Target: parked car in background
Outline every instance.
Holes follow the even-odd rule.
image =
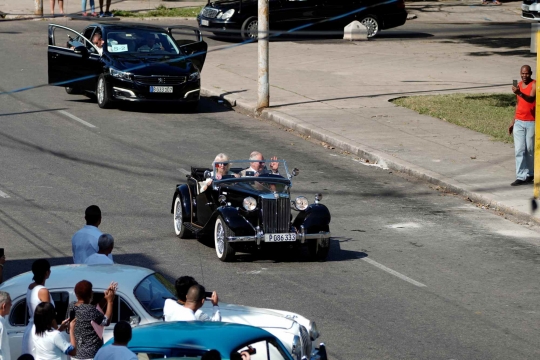
[[[166,299],[175,298],[173,285],[160,274],[146,268],[116,264],[114,265],[64,265],[51,267],[51,277],[47,280],[47,286],[55,303],[58,324],[67,317],[66,313],[70,302],[76,301],[74,290],[76,283],[84,279],[92,282],[94,294],[93,301],[97,304],[103,297],[103,293],[112,281],[118,281],[119,287],[114,302],[113,314],[110,326],[106,327],[104,333],[104,342],[112,337],[114,325],[121,320],[128,321],[134,327],[141,325],[163,321],[163,307]],[[319,334],[315,323],[295,313],[236,305],[219,302],[223,322],[252,325],[265,329],[279,339],[289,353],[293,353],[293,347],[300,348],[300,354],[314,360],[319,358],[319,350],[312,346],[312,342],[318,338]],[[0,285],[0,290],[8,292],[11,296],[13,305],[7,320],[7,330],[10,341],[11,357],[16,360],[21,354],[22,338],[29,317],[26,304],[26,291],[33,278],[31,271],[9,279]],[[212,306],[210,302],[205,302],[202,310],[212,314]]]
[[[315,23],[334,18],[341,17],[325,24],[332,30],[343,30],[344,26],[353,21],[358,20],[367,27],[369,37],[375,36],[382,30],[400,26],[406,22],[407,14],[404,0],[398,0],[391,2],[379,0],[269,0],[270,15],[269,13],[270,30],[288,30],[304,24]],[[200,29],[212,32],[217,35],[227,35],[238,33],[245,40],[257,38],[258,16],[258,0],[219,0],[210,2],[203,8],[197,18]]]
[[[526,19],[535,20],[540,20],[540,3],[537,2],[537,0],[523,0],[521,8],[522,8],[522,18]]]
[[[65,87],[68,94],[82,94],[95,97],[100,108],[109,108],[119,101],[130,102],[165,102],[179,104],[189,110],[196,110],[200,97],[200,78],[206,55],[207,46],[197,28],[186,26],[171,26],[166,28],[142,24],[100,24],[88,25],[81,33],[62,25],[50,24],[48,32],[48,84]]]
[[[208,351],[212,349],[219,352],[223,360],[229,360],[232,354],[244,351],[248,351],[251,360],[302,360],[299,343],[294,345],[292,353],[282,344],[280,340],[270,333],[260,328],[251,326],[217,322],[169,322],[167,323],[157,323],[141,326],[134,329],[132,338],[128,345],[129,349],[138,355],[138,359],[160,359],[164,358],[193,359],[199,359]],[[103,346],[111,346],[112,339]],[[319,357],[320,360],[326,360],[326,352],[323,357]]]

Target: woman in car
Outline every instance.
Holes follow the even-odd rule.
[[[32,263],[33,282],[29,285],[26,295],[26,302],[28,309],[29,317],[29,321],[22,338],[22,354],[30,354],[35,356],[35,350],[33,341],[32,330],[34,323],[34,312],[36,308],[40,303],[45,302],[51,303],[54,308],[54,302],[48,290],[45,286],[45,282],[49,277],[51,273],[50,264],[46,259],[38,259]],[[53,326],[56,330],[57,325],[54,320]]]
[[[103,345],[102,334],[103,336],[103,327],[110,324],[113,312],[113,305],[117,284],[113,282],[104,293],[104,297],[97,307],[91,304],[93,297],[93,292],[92,283],[86,280],[82,280],[76,284],[74,291],[78,301],[71,303],[68,309],[68,315],[74,310],[74,316],[76,323],[73,331],[77,345],[77,354],[72,358],[79,359],[93,359],[98,351]],[[105,309],[105,314],[98,308]]]
[[[77,352],[74,331],[76,320],[70,322],[70,318],[63,321],[58,330],[56,329],[55,310],[54,306],[50,303],[46,302],[42,302],[36,307],[34,315],[35,331],[32,335],[35,346],[35,359],[59,360],[63,360],[67,359],[67,355],[75,356]],[[66,341],[61,332],[70,327],[70,342]]]
[[[213,168],[215,164],[216,173],[215,178],[219,180],[225,175],[231,175],[235,177],[239,177],[241,176],[229,170],[230,166],[227,162],[230,158],[225,154],[220,152],[215,158],[212,164]],[[199,182],[199,193],[203,192],[211,185],[213,181],[212,177],[214,176],[214,171],[212,171],[209,178],[203,181]]]

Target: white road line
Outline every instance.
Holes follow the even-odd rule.
[[[191,172],[186,170],[182,168],[181,168],[177,169],[177,170],[186,175],[191,175]]]
[[[97,127],[81,119],[76,116],[69,113],[63,110],[58,110],[58,112],[80,123],[91,128],[95,128]]]
[[[421,287],[426,287],[426,285],[412,279],[402,274],[383,265],[369,258],[366,257],[361,259],[378,268],[395,276],[416,286]]]
[[[1,191],[0,192],[0,197],[5,198],[10,198],[10,196],[5,193]]]

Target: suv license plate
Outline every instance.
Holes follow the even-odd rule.
[[[265,242],[279,242],[296,241],[296,233],[282,233],[278,234],[265,234]]]
[[[207,20],[201,20],[201,25],[204,26],[209,26],[209,21]]]
[[[173,87],[171,86],[150,86],[150,92],[153,93],[173,93]]]

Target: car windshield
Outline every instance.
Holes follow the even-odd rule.
[[[166,299],[176,299],[174,286],[159,273],[154,273],[146,278],[138,284],[134,291],[134,295],[147,312],[152,316],[158,318],[163,318],[163,307]]]
[[[144,54],[167,55],[177,55],[181,53],[174,39],[165,32],[161,31],[154,31],[138,29],[120,30],[115,30],[107,32],[105,37],[106,47],[108,52],[114,54]]]
[[[266,160],[229,160],[222,162],[214,162],[211,174],[208,175],[214,180],[220,180],[251,179],[260,178],[260,182],[265,182],[265,180],[274,183],[273,179],[280,180],[289,180],[292,176],[285,160]]]

